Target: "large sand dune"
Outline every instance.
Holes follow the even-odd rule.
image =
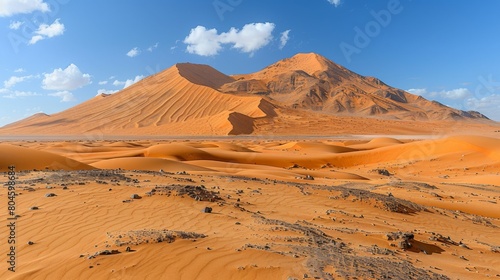
[[[117,94],[109,95],[101,95],[63,112],[49,116],[45,115],[38,115],[5,127],[5,133],[38,134],[59,134],[63,135],[96,132],[107,134],[202,134],[209,135],[248,134],[253,132],[253,119],[262,118],[273,114],[274,107],[268,101],[256,96],[238,96],[221,93],[214,88],[233,79],[208,66],[187,64],[178,64],[165,71],[147,78],[133,85]]]

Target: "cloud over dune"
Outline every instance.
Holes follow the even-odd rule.
[[[408,89],[407,92],[414,94],[431,98],[435,98],[438,97],[447,99],[458,100],[471,96],[471,93],[469,89],[465,88],[459,88],[450,90],[434,91],[430,92],[425,88],[411,88],[413,89]]]
[[[69,91],[77,89],[90,84],[91,80],[90,75],[82,73],[76,65],[71,64],[65,69],[59,68],[48,74],[44,74],[44,78],[42,82],[42,87],[45,89],[52,90]]]
[[[240,30],[233,27],[227,32],[220,33],[220,35],[216,29],[208,29],[203,26],[198,26],[195,28],[191,29],[190,34],[185,38],[183,42],[188,45],[186,49],[188,53],[204,56],[213,56],[218,54],[222,49],[224,44],[231,45],[232,48],[240,50],[242,52],[251,54],[269,44],[273,38],[272,33],[275,27],[274,23],[265,22],[267,23],[253,23],[247,24]]]
[[[138,82],[144,78],[146,77],[142,75],[138,75],[133,79],[128,79],[125,81],[123,81],[115,80],[113,83],[114,86],[123,86],[123,88],[126,88]]]
[[[60,102],[69,102],[76,101],[76,99],[72,93],[68,91],[61,91],[57,92],[48,94],[50,96],[57,97],[61,98]]]

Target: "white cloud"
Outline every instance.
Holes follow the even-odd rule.
[[[60,68],[56,69],[50,74],[44,74],[45,78],[42,82],[42,87],[45,89],[51,90],[70,91],[90,84],[91,79],[89,74],[83,74],[76,65],[71,64],[64,70]]]
[[[125,81],[123,81],[115,80],[113,83],[114,86],[120,86],[125,85]]]
[[[471,92],[467,89],[465,88],[461,88],[445,91],[447,90],[439,91],[440,92],[436,91],[429,92],[427,89],[423,88],[417,88],[413,89],[409,89],[406,91],[417,95],[430,97],[432,98],[439,97],[447,99],[457,100],[464,99],[467,97],[471,96]]]
[[[21,68],[19,68],[13,71],[16,73],[20,73],[25,72],[25,69]]]
[[[41,24],[36,32],[37,34],[51,38],[57,36],[62,35],[65,29],[64,25],[59,22],[60,19],[56,19],[51,25],[45,24]]]
[[[44,38],[43,36],[39,35],[34,35],[29,42],[30,45],[34,45],[35,44],[39,41],[43,40]]]
[[[234,48],[238,49],[243,52],[252,54],[256,51],[269,44],[272,39],[272,33],[275,27],[273,23],[265,22],[267,23],[253,23],[247,24],[240,30],[233,27],[227,32],[219,34],[216,29],[211,29],[207,30],[204,26],[198,26],[190,31],[190,34],[182,41],[189,46],[185,49],[190,53],[202,56],[212,56],[217,55],[222,48],[222,44],[230,44]]]
[[[170,49],[172,52],[178,47],[177,44],[182,41],[178,40],[176,40],[175,43],[175,45],[170,47]]]
[[[97,95],[95,96],[98,96],[102,94],[113,94],[119,91],[117,90],[112,90],[100,89],[97,91]]]
[[[98,84],[101,85],[105,85],[109,82],[107,81],[99,81]]]
[[[427,89],[423,88],[417,88],[413,89],[414,88],[406,90],[407,92],[417,95],[422,96],[427,94]]]
[[[488,117],[497,121],[500,121],[500,93],[492,94],[484,97],[474,96],[470,90],[466,88],[459,88],[450,90],[434,91],[430,92],[424,88],[408,89],[407,92],[428,97],[429,98],[438,98],[450,107],[457,108],[464,110],[469,110],[478,111]]]
[[[130,57],[135,57],[140,54],[141,51],[136,47],[132,49],[128,52],[127,53],[126,55]]]
[[[159,44],[160,43],[157,43],[152,46],[151,46],[147,49],[150,53],[151,52],[155,49],[158,48]]]
[[[191,30],[189,35],[185,38],[184,43],[188,44],[187,51],[192,54],[196,54],[202,56],[210,56],[217,55],[221,48],[221,45],[218,33],[216,29],[212,29],[208,30],[202,26],[198,26]]]
[[[497,121],[500,121],[500,94],[493,94],[479,99],[474,97],[467,99],[466,104],[469,110],[478,111],[490,118]]]
[[[36,76],[30,75],[28,76],[13,76],[8,79],[9,80],[4,81],[4,87],[6,88],[10,88],[14,86],[19,83],[20,83],[24,81],[32,78]]]
[[[280,47],[278,48],[283,49],[285,47],[289,39],[289,34],[291,30],[287,30],[281,33],[280,42]]]
[[[76,101],[76,99],[72,93],[68,91],[59,91],[61,92],[57,92],[48,94],[50,96],[58,97],[61,98],[60,102],[69,102]]]
[[[143,75],[139,75],[132,79],[128,79],[125,81],[123,81],[115,80],[113,83],[114,86],[123,86],[123,88],[126,88],[136,83],[144,78],[144,76]]]
[[[327,0],[330,4],[335,5],[335,7],[339,6],[341,4],[341,0]]]
[[[50,11],[48,4],[43,2],[43,0],[2,0],[0,3],[0,17],[4,17],[11,16],[17,14],[23,14],[30,13],[36,11],[46,12]]]
[[[267,45],[272,39],[272,33],[275,27],[274,23],[265,22],[267,23],[255,23],[247,24],[243,27],[241,31],[232,27],[229,32],[220,34],[221,42],[224,43],[233,44],[233,48],[237,48],[246,53],[252,53]]]
[[[451,99],[455,100],[459,99],[463,99],[471,95],[471,93],[468,89],[464,88],[457,88],[459,89],[455,89],[447,91],[443,91],[436,93],[439,95],[443,98]]]
[[[39,41],[48,38],[59,36],[63,34],[65,30],[65,25],[59,22],[60,19],[56,19],[51,25],[45,24],[41,24],[38,29],[33,33],[35,34],[28,43],[31,45],[35,44]]]
[[[136,76],[133,80],[129,79],[125,82],[124,88],[126,88],[138,82],[144,78],[144,76],[142,75],[138,76]]]
[[[11,22],[9,25],[9,29],[16,30],[18,30],[24,23],[20,21],[13,21],[15,22]]]

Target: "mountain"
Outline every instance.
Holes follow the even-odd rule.
[[[388,86],[378,79],[373,77],[365,77],[357,74],[315,53],[298,54],[291,58],[285,59],[267,67],[259,72],[247,75],[239,75],[234,77],[237,81],[223,85],[222,90],[229,93],[250,92],[268,96],[285,107],[309,109],[331,113],[367,116],[382,116],[400,119],[413,119],[436,120],[471,118],[487,118],[476,112],[467,112],[454,109],[395,88]]]
[[[343,119],[360,124],[375,123],[369,126],[376,134],[378,129],[397,128],[406,129],[410,121],[428,122],[443,121],[487,121],[486,117],[477,112],[460,111],[392,87],[375,78],[361,76],[317,54],[296,54],[252,74],[228,76],[209,66],[186,63],[179,63],[164,71],[146,78],[123,90],[111,95],[102,94],[67,110],[53,115],[38,114],[0,128],[0,135],[66,135],[70,134],[113,135],[226,135],[270,133],[284,134],[293,133],[292,128],[303,134],[317,134],[314,129],[321,133],[334,128],[333,123]],[[315,123],[325,127],[320,129],[309,127]],[[382,119],[390,122],[382,125]],[[433,130],[440,126],[432,125]]]

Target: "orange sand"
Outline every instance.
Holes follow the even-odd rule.
[[[357,277],[361,279],[380,278],[384,273],[400,271],[401,261],[408,261],[411,271],[439,279],[438,273],[454,279],[488,279],[500,276],[500,253],[494,251],[500,244],[500,139],[479,136],[453,136],[444,138],[412,141],[385,137],[365,140],[260,140],[122,141],[12,142],[0,145],[0,170],[5,173],[7,165],[15,165],[18,173],[17,222],[18,270],[14,273],[8,272],[5,260],[7,244],[0,245],[0,279],[278,279],[316,277],[323,279]],[[203,187],[221,199],[209,201],[175,193],[147,195],[152,189],[175,185]],[[411,248],[403,250],[384,238],[384,234],[398,231],[411,232],[416,236]],[[164,230],[185,232],[187,237],[158,243],[154,233]],[[409,201],[410,213],[390,212],[387,204],[391,199]],[[0,218],[6,222],[7,191],[5,186],[0,194]],[[129,241],[128,236],[138,232],[155,237],[147,242]],[[88,257],[101,250],[119,250],[119,254]],[[448,237],[450,241],[430,240],[438,234]],[[200,212],[206,205],[214,209],[210,214]],[[0,236],[8,236],[7,228],[2,226]],[[388,170],[390,177],[378,173],[380,169]],[[139,194],[142,199],[131,199],[132,194]],[[372,275],[364,270],[369,263]],[[189,238],[188,233],[203,235]],[[132,243],[120,246],[116,241]],[[49,192],[58,196],[44,197]],[[410,277],[400,273],[401,279]]]

